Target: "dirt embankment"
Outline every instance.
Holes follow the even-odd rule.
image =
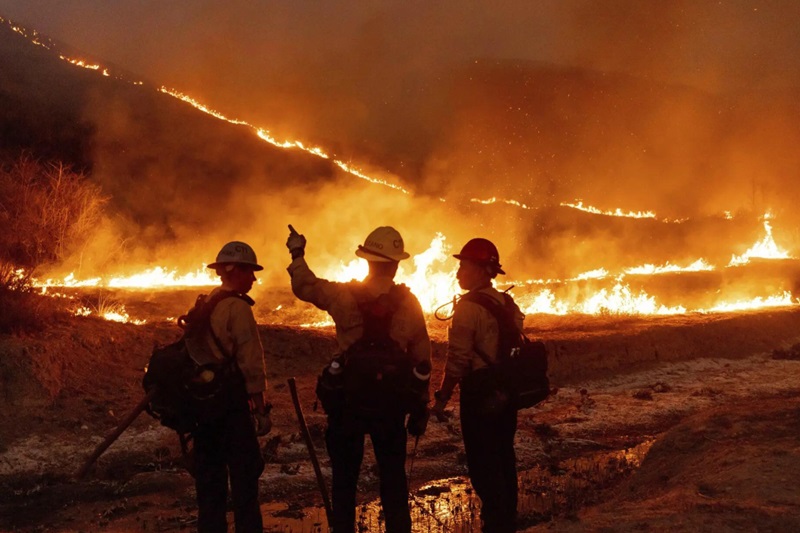
[[[672,523],[678,530],[706,522],[708,513],[737,513],[742,524],[755,524],[755,517],[773,516],[778,531],[797,508],[795,500],[780,495],[790,490],[797,446],[789,434],[798,400],[800,363],[789,350],[787,358],[773,359],[771,350],[790,347],[800,339],[800,312],[788,310],[737,315],[691,316],[666,319],[533,319],[529,331],[549,341],[552,375],[558,394],[540,407],[520,413],[517,447],[519,470],[542,466],[564,479],[573,476],[564,463],[600,450],[620,449],[657,439],[640,472],[619,488],[603,482],[574,496],[572,504],[553,508],[547,528],[632,529],[688,507],[699,521]],[[175,326],[161,323],[137,326],[89,318],[73,318],[34,338],[5,337],[0,340],[0,376],[4,400],[0,409],[0,487],[10,498],[0,506],[0,529],[53,531],[98,530],[132,531],[177,529],[191,524],[195,514],[192,481],[182,468],[176,436],[143,414],[101,458],[87,480],[77,482],[70,478],[94,447],[141,397],[141,378],[152,344],[172,341],[178,335]],[[320,503],[315,480],[298,430],[285,379],[294,376],[326,476],[331,476],[322,437],[325,416],[313,410],[315,377],[334,347],[333,331],[263,325],[271,399],[275,405],[273,432],[261,441],[268,463],[262,479],[262,499],[266,506],[289,503],[295,514]],[[418,489],[430,481],[466,474],[457,413],[449,423],[432,423],[417,449],[411,486]],[[369,450],[362,471],[360,492],[367,500],[377,494],[377,476]],[[444,330],[438,325],[434,329],[434,384],[439,382],[444,363]],[[617,503],[625,508],[629,522],[613,521]],[[528,525],[542,519],[541,512],[523,511]],[[566,492],[555,486],[536,490],[552,490],[554,501]],[[281,525],[283,509],[270,519]]]

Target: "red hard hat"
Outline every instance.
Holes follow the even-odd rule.
[[[496,247],[491,241],[481,238],[474,238],[466,243],[459,254],[455,254],[454,257],[460,260],[470,260],[481,264],[493,266],[498,274],[505,274],[499,262],[499,253]]]

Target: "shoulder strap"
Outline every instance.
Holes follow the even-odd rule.
[[[203,294],[198,295],[194,307],[186,314],[178,318],[178,325],[186,332],[191,328],[199,328],[199,331],[208,331],[220,353],[233,360],[232,354],[228,354],[210,324],[210,318],[215,308],[221,301],[230,297],[235,297],[245,301],[248,305],[252,306],[255,302],[248,296],[235,291],[225,290],[220,290],[213,294],[209,297]]]
[[[515,338],[518,337],[525,337],[523,333],[519,331],[507,306],[498,302],[493,298],[487,294],[473,291],[468,293],[461,297],[461,301],[466,301],[475,303],[487,310],[498,323],[498,358],[505,354],[500,354],[504,339],[504,335],[509,337],[513,334]],[[491,360],[486,353],[476,347],[472,348],[487,365],[491,366],[497,364]],[[504,301],[507,305],[511,297],[503,293]]]
[[[393,317],[406,295],[411,293],[405,285],[393,285],[388,292],[377,296],[372,295],[367,288],[360,283],[350,283],[348,288],[354,298],[362,316],[364,333],[363,331],[362,338],[378,340],[386,340],[390,338],[389,333]]]

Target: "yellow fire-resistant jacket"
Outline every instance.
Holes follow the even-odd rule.
[[[339,283],[317,278],[308,266],[304,258],[300,257],[294,260],[287,269],[291,277],[292,290],[299,299],[308,302],[329,313],[335,323],[339,354],[343,352],[363,336],[363,320],[356,301],[345,283]],[[412,364],[417,365],[423,362],[430,363],[431,347],[423,313],[419,301],[415,298],[405,298],[393,316],[389,333],[391,338],[403,349],[409,353]],[[374,297],[387,293],[394,284],[393,279],[372,277],[368,276],[362,283]]]
[[[488,366],[477,352],[476,348],[486,354],[492,361],[496,360],[499,336],[499,330],[497,321],[489,311],[479,304],[462,299],[455,307],[449,334],[446,374],[451,377],[459,380],[470,372]],[[486,287],[476,291],[489,295],[503,305],[505,300],[503,294],[492,287]],[[515,314],[515,322],[521,332],[523,327],[524,315],[517,307]]]
[[[244,375],[247,392],[251,394],[258,393],[266,390],[267,386],[264,358],[264,352],[253,313],[249,304],[240,298],[236,297],[229,297],[220,301],[214,309],[210,318],[211,328],[224,348],[226,355],[221,354],[214,340],[209,334],[207,339],[216,357],[220,358],[232,355],[236,357],[238,365]],[[220,290],[230,290],[224,285],[211,291],[210,297]]]

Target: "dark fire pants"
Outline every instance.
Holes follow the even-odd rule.
[[[385,516],[387,533],[408,533],[412,530],[408,502],[408,492],[405,468],[407,438],[403,415],[387,415],[383,418],[365,418],[345,413],[337,416],[329,416],[326,434],[326,444],[331,461],[333,477],[332,492],[332,533],[352,533],[355,529],[356,490],[360,467],[363,459],[365,434],[370,434],[379,470],[381,502]]]
[[[482,412],[479,399],[473,399],[469,394],[465,394],[462,386],[460,410],[461,424],[471,484],[482,501],[481,514],[484,533],[503,533],[516,531],[516,512],[518,497],[516,462],[514,446],[514,438],[517,427],[517,410],[508,404],[494,412]]]
[[[264,468],[264,464],[245,395],[234,402],[224,416],[204,424],[194,433],[194,454],[198,511],[198,533],[224,533],[228,531],[226,517],[229,475],[236,533],[261,533],[263,529],[258,497],[258,480]]]

